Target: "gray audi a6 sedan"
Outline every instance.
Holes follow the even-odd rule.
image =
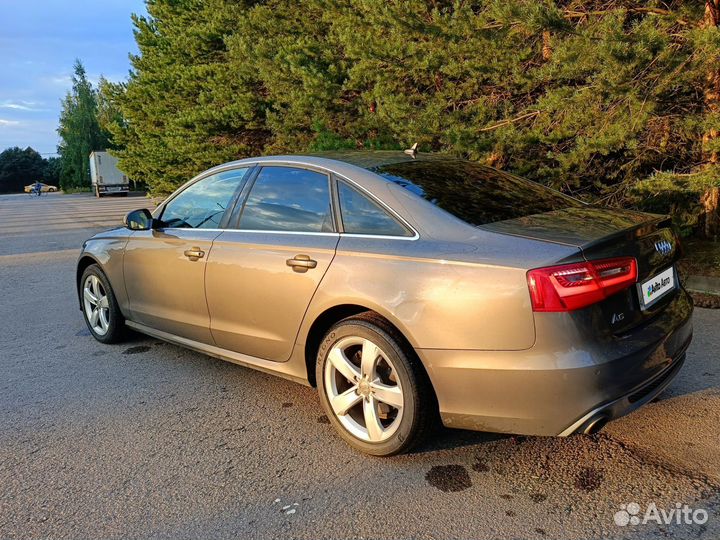
[[[692,336],[692,303],[680,282],[675,266],[681,248],[666,216],[593,207],[532,182],[475,163],[445,156],[394,152],[359,152],[317,156],[280,156],[246,159],[215,167],[190,180],[153,211],[139,210],[126,215],[124,227],[97,234],[85,242],[76,270],[80,306],[93,337],[105,344],[121,340],[125,327],[213,356],[317,387],[323,407],[340,436],[356,449],[379,456],[404,452],[426,434],[438,416],[447,427],[531,435],[590,433],[656,397],[678,373]]]

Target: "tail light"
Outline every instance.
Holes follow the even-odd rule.
[[[527,274],[528,283],[533,311],[538,312],[554,312],[571,311],[587,307],[631,286],[637,279],[637,264],[635,259],[627,257],[591,261],[529,270]]]

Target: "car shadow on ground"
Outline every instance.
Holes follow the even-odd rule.
[[[409,454],[416,455],[427,454],[447,450],[451,450],[463,447],[476,446],[507,439],[523,439],[526,437],[495,433],[482,432],[448,428],[438,424],[428,438],[422,443],[409,450]]]

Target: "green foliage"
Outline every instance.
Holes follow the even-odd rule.
[[[96,97],[97,107],[97,120],[101,130],[109,136],[105,150],[112,150],[117,148],[116,144],[112,136],[114,130],[122,131],[127,128],[126,122],[118,104],[118,100],[122,93],[124,88],[123,84],[113,83],[101,76],[99,80]]]
[[[720,166],[712,165],[703,168],[694,173],[680,174],[673,172],[659,172],[646,179],[636,182],[628,192],[628,201],[648,211],[652,212],[672,215],[676,226],[684,236],[690,235],[699,224],[700,212],[698,205],[699,194],[703,193],[707,187],[720,184]]]
[[[249,4],[232,0],[149,0],[147,4],[148,17],[134,16],[135,32],[140,54],[132,57],[133,71],[128,81],[120,85],[107,85],[104,93],[122,114],[122,120],[109,122],[121,168],[129,177],[148,183],[156,193],[167,193],[207,167],[262,151],[267,129],[261,114],[263,102],[253,67],[248,64],[231,70],[225,39],[236,31],[239,19]]]
[[[58,157],[51,157],[44,160],[43,181],[45,183],[56,186],[60,186],[60,181],[62,169],[62,160]]]
[[[84,187],[76,187],[64,188],[63,190],[63,194],[67,195],[71,194],[80,193],[89,193],[93,192],[93,191],[92,187],[86,186],[82,186]]]
[[[25,185],[40,181],[50,184],[58,185],[49,169],[50,165],[38,152],[31,148],[22,149],[18,147],[11,147],[0,153],[0,193],[22,192]],[[55,160],[51,163],[54,167]]]
[[[77,59],[74,66],[73,89],[68,93],[63,101],[58,130],[61,140],[58,150],[62,164],[60,176],[60,181],[63,188],[90,186],[89,156],[92,151],[105,149],[109,145],[108,134],[101,129],[97,116],[98,108],[97,93],[88,79],[84,67]]]
[[[697,222],[699,194],[720,182],[717,169],[707,157],[720,149],[720,139],[703,136],[720,128],[720,110],[709,107],[705,95],[709,77],[720,64],[720,30],[702,26],[703,3],[675,0],[670,2],[510,0],[417,2],[409,0],[277,0],[235,2],[230,0],[149,0],[147,17],[134,17],[140,54],[133,58],[133,72],[125,84],[101,84],[100,120],[112,133],[122,167],[131,177],[145,180],[154,192],[168,192],[208,166],[253,154],[356,148],[405,148],[418,141],[422,149],[454,153],[512,171],[589,200],[673,212],[688,231]]]

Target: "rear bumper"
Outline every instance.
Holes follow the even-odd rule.
[[[115,193],[124,192],[129,192],[129,184],[97,184],[96,186],[99,192]]]
[[[598,422],[604,423],[608,421],[625,415],[629,413],[650,401],[663,391],[670,383],[680,370],[685,360],[685,348],[679,357],[675,359],[671,365],[651,380],[625,395],[609,403],[600,405],[587,413],[558,435],[567,436],[577,433],[584,433]]]
[[[418,350],[436,391],[443,423],[449,427],[484,431],[534,435],[568,435],[585,429],[589,421],[600,415],[607,421],[628,413],[651,400],[669,384],[681,367],[692,336],[692,303],[686,292],[681,289],[668,308],[653,321],[625,336],[589,336],[574,332],[572,320],[551,314],[537,320],[538,340],[533,348],[523,351]]]

